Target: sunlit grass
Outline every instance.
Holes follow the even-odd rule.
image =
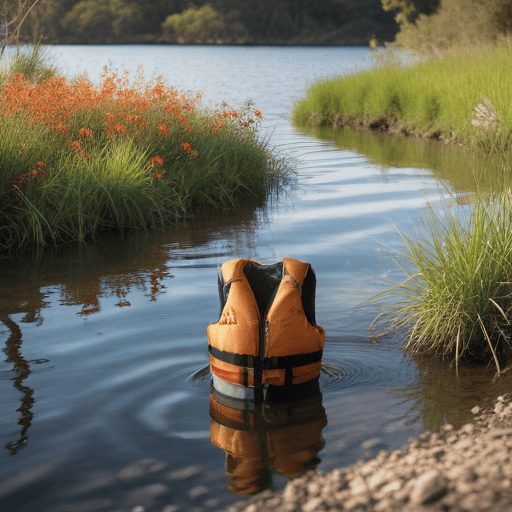
[[[141,69],[133,81],[127,72],[122,75],[106,67],[101,83],[96,85],[86,77],[71,79],[54,75],[44,80],[38,73],[27,78],[19,72],[9,74],[0,88],[0,251],[14,252],[28,245],[59,244],[75,240],[82,241],[108,229],[147,227],[167,222],[201,207],[233,207],[242,194],[264,194],[270,179],[278,179],[286,174],[286,162],[276,156],[267,139],[259,136],[258,129],[262,114],[249,103],[236,110],[226,104],[208,108],[202,106],[200,93],[183,94],[165,84],[161,78],[146,80]]]
[[[429,204],[423,217],[421,227],[414,238],[402,235],[405,247],[399,263],[406,277],[402,283],[391,283],[393,287],[371,300],[382,308],[370,329],[374,332],[398,332],[405,336],[405,348],[413,353],[424,354],[435,354],[457,363],[462,358],[471,358],[496,364],[497,374],[510,362],[512,354],[512,236],[512,189],[508,189],[490,195],[476,194],[473,205],[463,207],[445,204],[438,208]]]
[[[384,65],[378,65],[371,69],[344,76],[320,79],[309,87],[302,98],[294,105],[293,120],[298,125],[312,124],[336,127],[346,125],[359,127],[382,128],[457,142],[469,147],[480,147],[488,151],[509,147],[512,130],[512,83],[507,75],[512,63],[512,53],[508,42],[498,47],[490,46],[466,51],[452,50],[437,58],[418,58],[414,64],[402,66],[394,59]],[[482,96],[488,99],[498,121],[486,129],[471,124],[476,117],[475,109],[482,101]]]

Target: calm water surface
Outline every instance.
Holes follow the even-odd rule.
[[[395,227],[411,235],[427,200],[437,203],[448,187],[460,205],[471,188],[471,169],[481,164],[450,148],[360,134],[296,130],[288,121],[291,105],[312,78],[349,72],[372,65],[366,48],[269,48],[122,46],[60,46],[50,49],[61,69],[72,76],[85,71],[96,81],[105,63],[134,72],[141,63],[149,76],[155,69],[180,90],[203,90],[206,101],[238,103],[251,98],[265,116],[264,129],[281,152],[296,158],[298,175],[286,189],[262,202],[247,203],[233,211],[197,216],[161,230],[106,238],[86,248],[73,248],[0,265],[0,340],[4,353],[0,369],[0,509],[7,511],[111,511],[118,510],[175,511],[220,510],[249,492],[268,487],[277,488],[312,466],[325,471],[375,456],[381,449],[395,450],[426,428],[438,428],[445,420],[459,425],[469,420],[472,405],[485,405],[510,386],[510,379],[491,384],[492,370],[463,367],[457,378],[446,363],[405,357],[393,339],[373,344],[366,335],[373,314],[359,305],[386,287],[383,279],[401,279],[395,260],[403,245]],[[209,441],[216,422],[211,418],[206,326],[218,318],[217,266],[239,256],[270,264],[288,256],[312,263],[317,275],[317,321],[327,332],[321,379],[321,399],[307,406],[251,413],[269,447],[266,460],[232,458]]]

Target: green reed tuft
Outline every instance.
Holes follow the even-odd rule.
[[[423,217],[421,231],[415,239],[401,234],[406,249],[400,265],[407,278],[401,283],[394,283],[391,288],[374,298],[372,302],[381,304],[382,309],[370,328],[371,333],[397,331],[405,335],[405,348],[415,354],[432,353],[457,362],[462,358],[484,359],[495,364],[499,376],[503,366],[509,363],[512,355],[512,236],[512,189],[508,189],[490,195],[476,194],[472,208],[445,204],[439,210],[429,203]]]
[[[345,76],[321,79],[311,85],[300,100],[294,104],[293,120],[297,125],[350,126],[400,132],[456,142],[472,148],[479,148],[489,152],[509,148],[512,131],[512,84],[507,77],[507,71],[512,65],[511,43],[507,40],[500,45],[462,51],[453,49],[439,56],[410,56],[408,65],[402,65],[398,58],[382,58],[374,68]],[[484,130],[472,123],[476,115],[475,109],[482,103],[482,95],[490,101],[500,123]]]

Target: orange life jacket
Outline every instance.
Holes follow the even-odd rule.
[[[310,265],[291,258],[284,258],[282,262],[272,265],[263,265],[248,259],[231,260],[223,265],[219,272],[219,294],[221,301],[221,314],[218,322],[207,327],[211,368],[214,387],[225,394],[241,398],[261,398],[268,386],[289,386],[306,382],[319,376],[325,335],[325,331],[315,323],[314,301],[316,282],[314,271]]]

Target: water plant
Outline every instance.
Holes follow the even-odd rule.
[[[234,206],[237,196],[246,193],[264,193],[270,178],[285,175],[285,163],[276,157],[267,139],[260,137],[257,129],[263,113],[249,105],[237,111],[225,103],[207,109],[201,103],[201,93],[181,93],[164,83],[161,77],[145,79],[142,67],[133,81],[130,76],[105,67],[100,84],[94,84],[85,76],[72,79],[55,75],[45,78],[37,74],[27,78],[23,73],[10,73],[0,89],[0,251],[11,252],[30,245],[59,244],[73,240],[82,241],[102,230],[151,226],[165,222],[203,206]]]
[[[507,188],[491,194],[476,193],[473,205],[461,207],[444,203],[440,209],[428,204],[422,219],[422,228],[415,239],[401,234],[406,250],[398,262],[406,277],[402,283],[393,283],[391,288],[371,300],[382,307],[369,332],[380,333],[398,332],[404,339],[406,349],[417,354],[435,354],[458,363],[461,357],[494,362],[498,376],[512,358],[512,239],[512,190]]]

